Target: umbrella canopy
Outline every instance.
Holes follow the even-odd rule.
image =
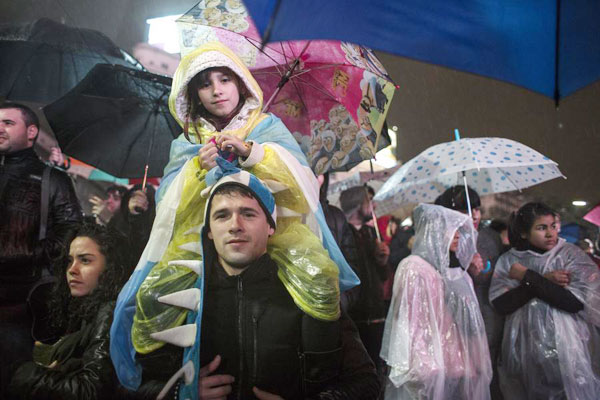
[[[400,165],[389,168],[372,168],[364,167],[359,170],[355,170],[361,166],[364,162],[349,171],[345,172],[337,172],[331,175],[327,193],[330,195],[341,192],[352,187],[359,186],[365,184],[372,186],[375,190],[379,189],[384,182],[392,176],[394,172],[400,168]]]
[[[481,195],[519,190],[559,177],[564,177],[555,162],[523,144],[505,138],[464,138],[451,142],[438,144],[424,151],[400,167],[386,182],[377,193],[374,199],[380,213],[384,214],[391,213],[398,207],[410,203],[431,202],[447,188],[463,183],[463,171],[469,186]]]
[[[201,1],[178,20],[181,34],[181,48],[183,54],[209,41],[220,41],[229,47],[246,63],[261,87],[268,102],[268,110],[280,117],[296,138],[305,152],[315,173],[320,174],[330,169],[339,169],[373,157],[378,147],[378,140],[395,88],[384,68],[370,49],[348,43],[333,41],[299,41],[271,44],[260,50],[260,38],[242,2],[227,0]]]
[[[148,175],[152,177],[162,176],[164,167],[168,161],[171,141],[179,134],[180,128],[169,112],[167,100],[171,84],[171,78],[121,66],[99,64],[70,92],[60,99],[44,108],[45,115],[64,153],[119,178],[139,178],[144,176],[144,166],[149,165]]]
[[[390,1],[386,0],[359,1],[333,0],[328,1],[310,0],[303,1],[281,0],[245,0],[246,5],[265,41],[309,39],[335,39],[358,43],[386,52],[494,78],[515,84],[558,100],[599,79],[600,73],[600,2],[589,1],[453,0],[433,0],[424,2],[419,0]]]
[[[116,46],[108,37],[97,31],[66,26],[48,19],[43,18],[33,23],[25,25],[0,25],[0,96],[8,100],[33,102],[47,104],[59,98],[76,86],[97,63],[105,63],[122,65],[142,70],[143,68],[135,59]]]
[[[600,204],[599,204],[589,211],[589,212],[584,215],[583,219],[587,221],[600,227]]]

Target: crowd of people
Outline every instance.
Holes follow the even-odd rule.
[[[242,61],[225,46],[210,42],[183,58],[175,75],[168,106],[184,132],[172,143],[170,160],[160,186],[109,187],[105,198],[92,198],[92,215],[85,218],[67,174],[39,160],[33,149],[39,128],[37,117],[28,107],[11,102],[0,106],[0,338],[0,399],[228,399],[596,399],[600,390],[600,272],[592,255],[558,237],[559,215],[543,203],[525,203],[508,221],[482,226],[479,195],[461,186],[449,188],[432,204],[420,204],[413,210],[413,227],[404,227],[393,217],[380,235],[371,200],[375,193],[366,185],[348,189],[340,195],[340,209],[327,202],[328,175],[315,177],[293,136],[275,115],[262,113],[262,91]]]

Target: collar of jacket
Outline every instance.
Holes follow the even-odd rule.
[[[228,275],[216,260],[213,262],[209,272],[207,281],[209,287],[235,287],[239,279],[243,280],[246,283],[250,283],[273,279],[273,278],[277,279],[277,272],[278,268],[276,264],[269,255],[266,253],[260,257],[249,265],[243,272],[238,275]]]
[[[2,155],[1,156],[4,160],[4,164],[15,164],[23,161],[28,159],[39,160],[33,148],[34,147],[30,147],[25,149]]]

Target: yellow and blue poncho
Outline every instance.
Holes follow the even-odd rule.
[[[172,142],[169,163],[157,194],[157,214],[148,243],[134,272],[120,293],[111,330],[111,356],[120,381],[127,388],[134,390],[141,384],[141,369],[135,360],[136,352],[146,354],[163,346],[166,342],[159,333],[175,329],[184,341],[193,334],[181,330],[190,310],[201,314],[202,301],[190,290],[190,304],[170,304],[168,294],[202,286],[197,282],[203,278],[202,256],[200,234],[204,221],[205,198],[200,195],[206,187],[206,180],[213,180],[217,168],[208,171],[201,168],[197,155],[200,148],[212,137],[219,134],[228,134],[253,143],[251,155],[240,163],[243,168],[262,180],[280,182],[286,189],[274,194],[278,211],[277,230],[268,243],[268,252],[280,267],[279,276],[297,305],[306,313],[318,319],[333,320],[339,318],[339,291],[356,286],[360,282],[345,260],[326,224],[318,199],[317,183],[298,144],[283,123],[275,116],[262,113],[262,91],[242,61],[223,45],[213,42],[201,47],[184,58],[175,74],[169,104],[172,114],[183,127],[187,121],[186,85],[196,74],[207,68],[221,66],[229,67],[241,78],[251,94],[236,117],[219,133],[204,119],[190,123],[191,143],[182,135]],[[191,388],[197,381],[197,368],[185,376],[186,387]],[[183,397],[196,398],[197,394],[184,388]]]

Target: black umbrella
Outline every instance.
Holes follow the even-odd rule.
[[[4,24],[0,26],[0,96],[8,100],[32,102],[47,104],[61,97],[74,87],[95,65],[101,63],[122,65],[143,70],[141,64],[114,44],[109,38],[97,31],[66,26],[45,18],[32,23],[24,25]]]
[[[116,65],[99,64],[69,93],[55,102],[47,106],[43,110],[63,152],[110,174],[122,178],[138,178],[145,176],[143,167],[148,166],[148,176],[155,177],[161,176],[169,157],[170,142],[182,131],[170,114],[167,103],[171,85],[171,78]]]

